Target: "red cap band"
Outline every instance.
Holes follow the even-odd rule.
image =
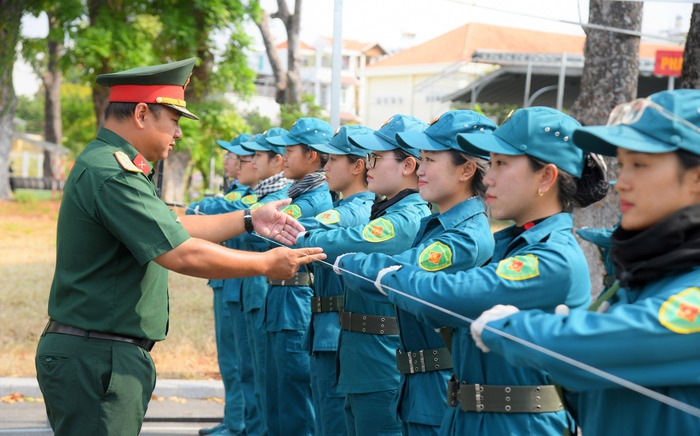
[[[157,97],[184,100],[184,87],[176,85],[115,85],[110,88],[110,93],[109,102],[131,102],[158,103]]]

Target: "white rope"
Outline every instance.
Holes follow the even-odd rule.
[[[510,334],[485,325],[485,329],[505,338],[537,351],[607,380],[682,411],[694,416],[700,418],[700,408],[696,407],[632,382],[571,358]],[[447,309],[385,285],[379,284],[385,289],[466,322],[471,324],[474,320]],[[374,280],[337,266],[337,269],[344,273],[366,281],[375,286]],[[258,238],[283,247],[288,247],[276,241],[254,233]],[[315,260],[333,269],[334,265],[322,260]],[[196,210],[196,214],[205,215],[205,214]],[[189,206],[185,208],[192,210]]]

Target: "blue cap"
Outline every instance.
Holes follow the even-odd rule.
[[[253,140],[241,143],[244,148],[254,151],[272,151],[283,156],[285,152],[285,147],[275,145],[269,142],[269,138],[276,138],[287,133],[287,130],[279,127],[275,127],[255,136]]]
[[[309,144],[309,147],[319,152],[324,153],[340,155],[352,155],[364,157],[367,153],[367,150],[356,146],[349,141],[349,136],[352,135],[371,134],[373,130],[367,127],[359,125],[341,126],[335,133],[328,144]]]
[[[571,139],[574,128],[581,126],[576,120],[554,109],[546,107],[531,107],[517,110],[508,118],[490,135],[458,135],[458,140],[461,146],[469,152],[489,152],[507,155],[529,155],[542,161],[556,165],[559,169],[577,177],[581,177],[584,163],[584,156],[582,150],[575,146]]]
[[[471,110],[454,110],[446,112],[433,120],[424,132],[401,132],[396,135],[397,142],[404,146],[426,151],[440,151],[451,150],[466,151],[459,144],[457,138],[458,134],[491,134],[496,128],[495,123],[488,118]],[[488,153],[477,153],[475,156],[488,159]],[[472,149],[469,153],[475,154]]]
[[[391,117],[382,125],[380,129],[368,134],[355,135],[349,136],[349,140],[352,144],[371,151],[388,151],[397,149],[401,149],[418,158],[420,157],[420,151],[410,146],[403,146],[396,141],[396,134],[400,132],[423,132],[429,125],[415,117],[397,114]]]
[[[281,146],[291,146],[301,144],[309,145],[310,144],[327,144],[333,135],[332,127],[326,122],[317,118],[310,117],[298,119],[293,125],[289,132],[274,138],[266,138],[271,144]]]
[[[618,125],[581,127],[575,130],[573,135],[574,143],[586,151],[615,157],[617,147],[645,153],[658,153],[671,152],[682,149],[700,156],[700,90],[683,89],[672,91],[665,91],[653,94],[647,99],[639,99],[625,105],[621,105],[613,111],[629,111],[630,121],[625,122],[624,115]],[[611,113],[611,121],[615,116]]]
[[[248,140],[253,136],[246,133],[242,133],[232,140],[231,141],[217,140],[218,145],[222,148],[227,151],[235,154],[240,155],[238,152],[233,150],[233,148],[239,151],[241,149],[233,146],[237,146],[243,142]],[[248,155],[247,153],[243,155]]]

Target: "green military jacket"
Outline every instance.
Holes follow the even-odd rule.
[[[167,270],[151,260],[183,243],[190,237],[173,212],[157,197],[155,187],[150,178],[152,167],[126,140],[108,129],[102,128],[96,137],[78,157],[66,182],[58,219],[56,268],[49,299],[49,316],[56,321],[82,329],[162,341],[166,337],[168,322],[168,299]]]

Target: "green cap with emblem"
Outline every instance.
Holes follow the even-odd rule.
[[[151,103],[162,104],[178,111],[184,116],[196,120],[200,119],[188,110],[184,98],[184,91],[190,79],[196,58],[190,58],[185,60],[159,65],[135,68],[120,72],[97,75],[96,82],[101,85],[110,87],[110,93],[109,102],[138,103]]]

